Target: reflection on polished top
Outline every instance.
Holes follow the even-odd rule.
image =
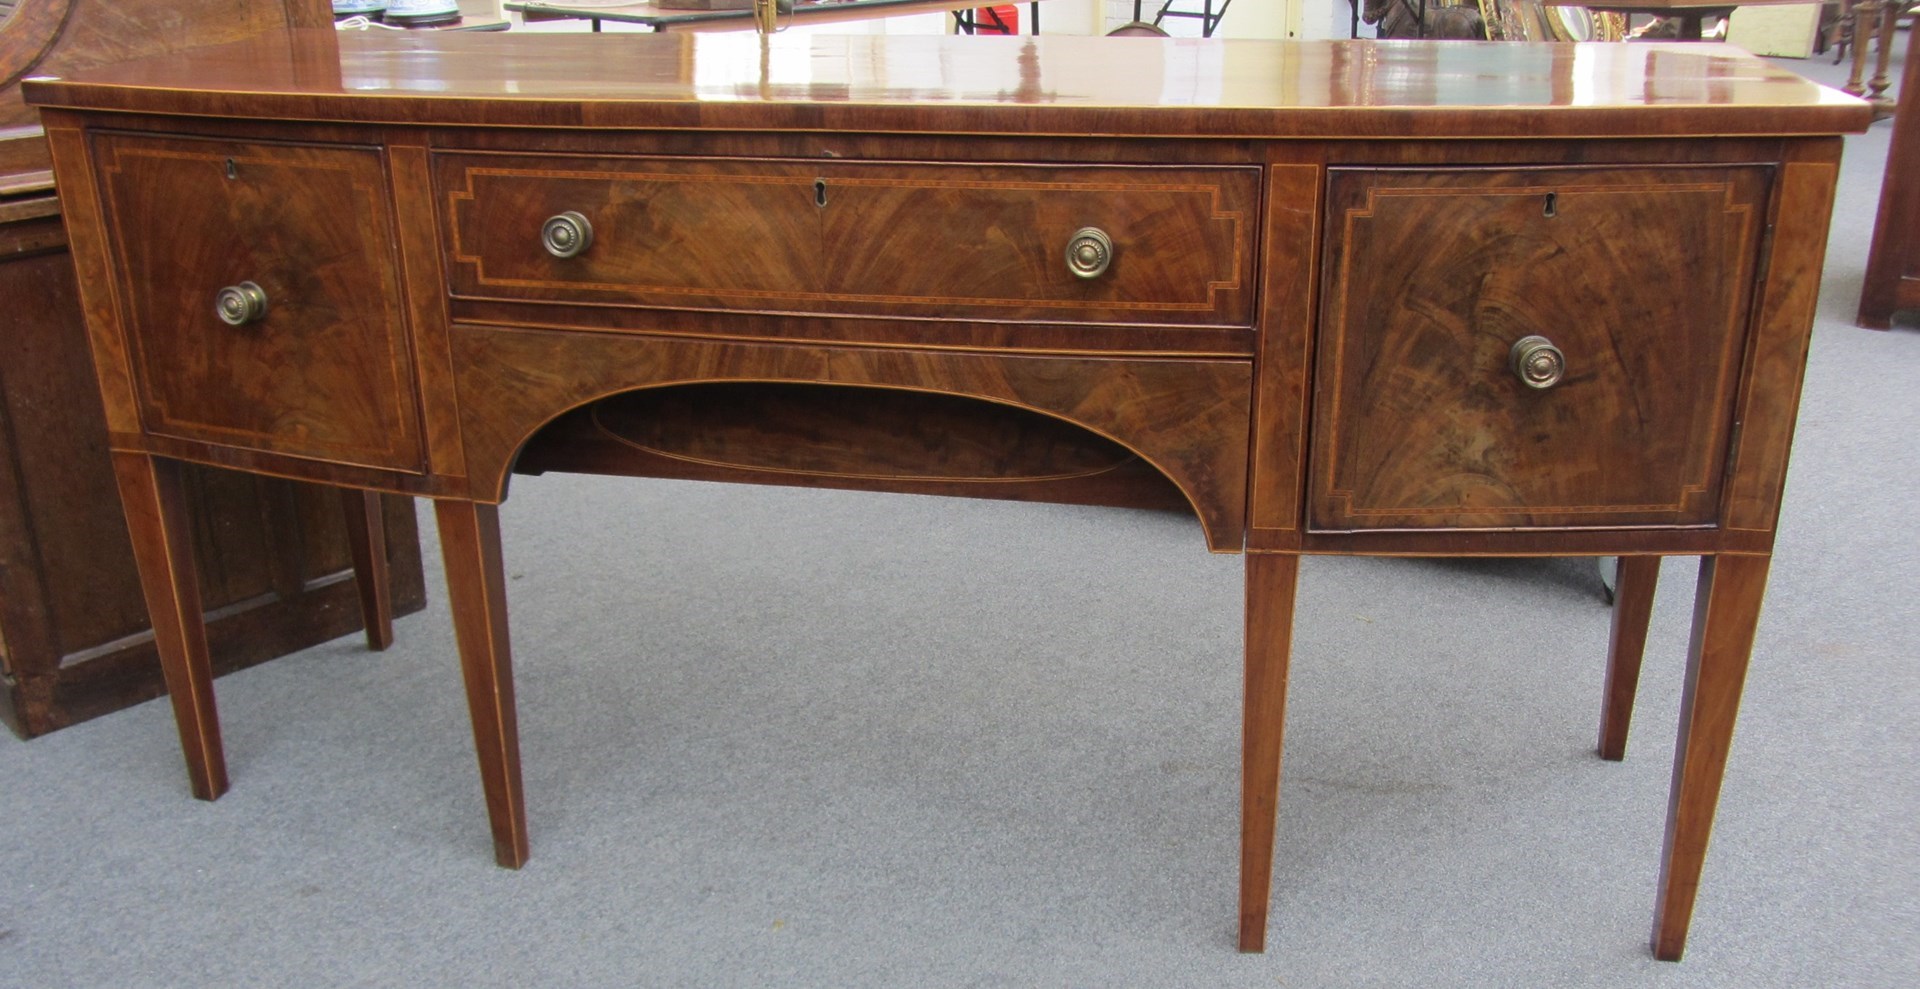
[[[1474,137],[1832,133],[1863,130],[1871,117],[1867,105],[1726,46],[1699,44],[1534,44],[1447,42],[1173,40],[1153,38],[779,35],[764,40],[752,34],[489,34],[308,31],[262,42],[206,49],[90,70],[77,79],[28,81],[25,92],[34,104],[151,112],[402,123],[690,128],[1239,137],[1370,136]]]

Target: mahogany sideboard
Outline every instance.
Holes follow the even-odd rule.
[[[29,738],[158,696],[165,690],[107,449],[108,440],[45,138],[17,83],[27,74],[76,71],[106,62],[332,23],[326,0],[234,4],[229,0],[0,0],[0,720]],[[194,465],[182,471],[192,530],[202,559],[202,590],[214,667],[223,672],[296,651],[363,627],[363,608],[375,603],[373,642],[385,643],[391,614],[420,610],[425,601],[413,501],[388,495],[366,525],[347,524],[336,491],[315,485]],[[352,578],[356,549],[384,542],[390,595],[377,602],[358,595]],[[353,491],[349,511],[361,508],[367,496]],[[384,539],[373,539],[372,522],[381,521]]]
[[[1622,756],[1659,555],[1702,557],[1652,947],[1661,959],[1681,956],[1768,571],[1843,134],[1867,126],[1867,105],[1721,47],[1196,41],[1060,37],[350,36],[321,33],[31,81],[60,178],[120,486],[169,675],[194,794],[211,800],[228,787],[178,502],[177,464],[200,463],[434,499],[496,860],[511,868],[528,857],[497,509],[513,472],[564,470],[1190,509],[1211,551],[1246,554],[1240,947],[1264,947],[1295,583],[1302,553],[1623,556],[1600,740],[1602,757]]]

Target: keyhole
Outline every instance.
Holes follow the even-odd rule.
[[[814,186],[814,197],[816,206],[823,208],[827,205],[827,185],[824,179],[816,179]]]
[[[1557,193],[1549,192],[1545,197],[1543,213],[1546,217],[1551,218],[1556,215],[1557,207]]]
[[[230,180],[237,179],[237,167],[235,161],[231,158],[225,159],[225,170],[226,178]]]

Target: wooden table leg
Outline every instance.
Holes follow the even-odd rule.
[[[1267,926],[1285,714],[1286,692],[1299,557],[1291,554],[1248,553],[1246,557],[1245,670],[1243,729],[1243,793],[1238,946],[1242,952],[1263,952]]]
[[[346,522],[348,539],[367,642],[370,650],[383,651],[394,642],[391,588],[381,496],[374,492],[342,487],[340,491]]]
[[[171,700],[194,796],[206,800],[217,799],[229,786],[220,735],[193,542],[177,462],[136,453],[114,452],[111,456],[163,674]]]
[[[1601,758],[1612,761],[1622,761],[1635,700],[1660,564],[1659,556],[1627,556],[1619,558],[1612,629],[1598,749]]]
[[[1702,558],[1685,683],[1651,949],[1659,960],[1678,961],[1683,951],[1754,638],[1770,562],[1768,557],[1723,555]]]
[[[506,608],[505,587],[497,506],[456,500],[440,500],[435,502],[452,614],[497,862],[503,867],[518,868],[528,859],[529,851],[519,757]]]

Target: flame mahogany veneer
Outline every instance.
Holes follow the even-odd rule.
[[[435,499],[496,857],[514,867],[527,856],[497,516],[511,471],[567,470],[1190,509],[1212,550],[1247,554],[1240,947],[1264,946],[1294,589],[1301,553],[1624,555],[1600,754],[1622,756],[1658,555],[1703,557],[1653,938],[1659,958],[1681,955],[1766,579],[1843,133],[1865,127],[1868,107],[1717,46],[1174,42],[1157,39],[387,36],[320,33],[281,43],[213,49],[26,84],[42,110],[62,190],[115,458],[197,795],[214,798],[227,784],[172,465],[184,460]],[[235,326],[215,316],[216,292],[245,282],[265,294],[265,313]]]

